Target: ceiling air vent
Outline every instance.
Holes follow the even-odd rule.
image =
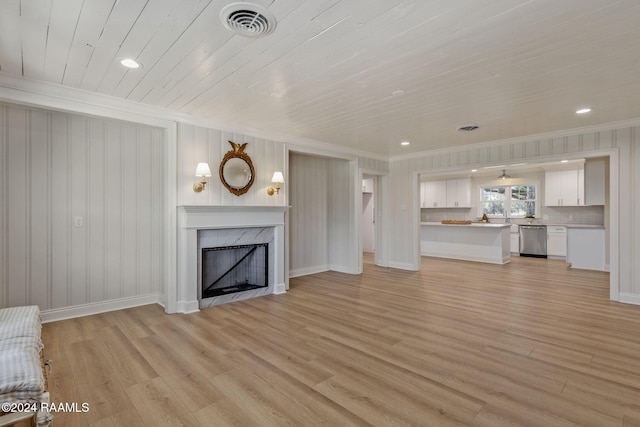
[[[468,126],[464,126],[459,128],[458,130],[461,131],[466,132],[470,132],[475,130],[479,128],[479,126],[474,125],[470,125]]]
[[[273,32],[276,26],[276,21],[274,16],[264,7],[252,3],[240,2],[228,4],[220,11],[220,18],[225,27],[242,36],[256,38],[265,36]]]

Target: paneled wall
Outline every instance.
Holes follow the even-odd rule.
[[[178,127],[178,190],[177,201],[178,205],[260,205],[264,206],[273,205],[286,205],[286,190],[287,182],[283,185],[280,196],[268,196],[267,189],[271,184],[272,173],[277,170],[285,173],[285,182],[288,181],[285,169],[285,143],[274,141],[181,123]],[[251,157],[255,170],[256,175],[254,183],[247,193],[240,196],[232,195],[219,179],[219,166],[225,154],[232,149],[228,141],[232,141],[239,144],[248,143],[245,152]],[[195,177],[195,169],[199,162],[208,162],[213,176],[207,179],[208,183],[202,193],[195,193],[192,188],[194,183],[200,180]]]
[[[0,104],[0,282],[0,307],[35,304],[44,310],[103,303],[108,301],[158,295],[163,292],[165,236],[166,224],[164,130],[152,127]]]
[[[354,189],[355,161],[351,161],[314,156],[292,152],[289,159],[290,195],[291,208],[289,216],[290,254],[290,272],[293,277],[328,270],[355,272],[357,257],[357,242],[354,236],[355,218],[355,194]]]
[[[640,255],[640,228],[638,224],[640,215],[640,128],[623,128],[615,130],[596,132],[542,139],[521,140],[513,142],[487,144],[456,150],[445,150],[409,159],[392,159],[390,166],[391,228],[391,264],[398,267],[409,268],[413,265],[414,250],[412,242],[415,228],[413,204],[416,198],[414,181],[416,172],[467,170],[481,165],[525,161],[540,162],[555,156],[580,156],[611,149],[619,151],[618,171],[612,170],[619,177],[619,189],[618,218],[610,218],[611,223],[615,222],[620,228],[618,244],[620,293],[629,301],[640,303],[640,264],[636,261]]]

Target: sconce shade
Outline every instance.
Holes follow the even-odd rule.
[[[278,171],[275,171],[272,177],[271,182],[274,183],[283,183],[285,182],[284,179],[282,172]]]
[[[195,176],[200,177],[204,176],[207,177],[211,177],[212,175],[208,163],[198,163],[195,174]]]

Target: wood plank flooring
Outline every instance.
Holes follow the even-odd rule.
[[[563,261],[514,257],[510,265],[493,265],[423,257],[420,273],[374,267],[370,256],[365,257],[365,274],[356,276],[331,272],[293,279],[289,293],[213,307],[191,315],[166,315],[160,306],[152,305],[43,325],[46,356],[55,360],[50,385],[53,402],[89,402],[89,413],[56,414],[56,426],[350,426],[438,426],[461,425],[487,426],[520,425],[543,426],[640,426],[640,307],[608,301],[608,273],[570,270]]]

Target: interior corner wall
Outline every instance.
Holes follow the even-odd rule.
[[[330,270],[354,273],[357,260],[355,256],[357,245],[353,232],[355,225],[355,198],[354,184],[355,170],[354,161],[316,156],[291,152],[289,163],[290,188],[289,193],[291,209],[289,213],[290,259],[290,276],[295,277]]]
[[[116,301],[158,301],[165,282],[166,208],[166,162],[164,129],[148,126],[9,105],[0,104],[0,307],[35,304],[43,311],[104,304]]]

